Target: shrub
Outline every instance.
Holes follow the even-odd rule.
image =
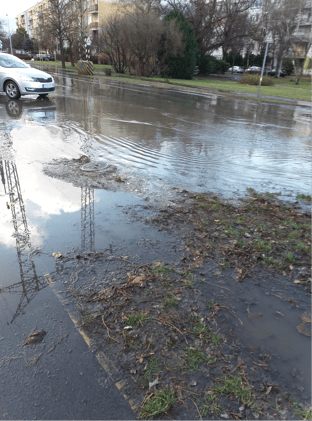
[[[197,58],[197,64],[199,72],[199,74],[203,75],[207,75],[215,72],[215,64],[216,58],[212,56],[208,55],[199,54]]]
[[[291,58],[285,58],[283,59],[282,68],[285,69],[287,76],[291,75],[293,73],[294,67]]]
[[[224,74],[224,72],[226,72],[230,66],[230,64],[225,60],[218,60],[217,58],[216,63],[216,67],[215,72],[220,74]]]
[[[194,31],[191,27],[188,22],[185,18],[182,12],[176,10],[169,12],[165,18],[165,21],[168,22],[175,19],[178,29],[183,33],[183,37],[184,53],[176,56],[172,56],[170,59],[170,63],[168,71],[168,76],[177,79],[192,79],[195,71],[196,59],[196,54],[197,46]]]
[[[254,85],[259,85],[260,76],[258,75],[253,75],[249,74],[247,75],[246,75],[238,82],[239,84]],[[268,77],[263,77],[262,80],[262,86],[270,86],[274,85],[274,81],[272,78]]]
[[[249,72],[248,70],[248,75],[260,75],[261,73],[261,71],[251,70]]]
[[[199,70],[199,74],[203,75],[207,75],[213,73],[224,73],[230,66],[230,64],[224,60],[220,60],[212,56],[208,55],[199,54],[197,57],[197,65]]]

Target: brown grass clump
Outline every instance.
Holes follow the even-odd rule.
[[[238,82],[239,84],[254,85],[259,85],[260,75],[257,75],[250,74],[246,75]],[[274,85],[274,82],[272,78],[264,76],[262,79],[262,86],[270,86]]]

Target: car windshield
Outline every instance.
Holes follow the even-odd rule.
[[[21,60],[11,55],[6,56],[2,55],[0,57],[0,66],[6,68],[25,68],[29,67],[28,65]]]

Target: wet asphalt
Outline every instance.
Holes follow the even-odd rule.
[[[134,415],[129,403],[110,376],[103,368],[79,331],[79,323],[73,323],[66,308],[66,297],[61,300],[47,283],[45,276],[57,269],[57,265],[52,253],[88,250],[112,250],[116,247],[135,250],[143,239],[151,237],[160,243],[170,241],[164,234],[131,219],[127,208],[165,201],[163,197],[175,187],[201,191],[209,190],[228,196],[241,194],[248,187],[264,190],[282,191],[285,198],[310,191],[310,146],[309,110],[298,107],[285,107],[226,99],[215,95],[206,96],[175,91],[167,92],[145,86],[134,86],[95,79],[93,84],[82,78],[56,75],[57,93],[44,101],[31,97],[11,102],[4,96],[0,96],[0,146],[1,168],[0,199],[1,208],[0,247],[0,419],[133,419]],[[116,165],[120,174],[126,178],[140,180],[126,191],[82,188],[68,180],[51,177],[44,173],[44,167],[55,159],[72,159],[87,154],[91,159]],[[22,344],[30,333],[41,329],[46,332],[43,341],[31,346]],[[93,217],[94,231],[88,225]]]

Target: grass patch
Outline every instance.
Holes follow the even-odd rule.
[[[275,259],[271,257],[263,257],[263,262],[267,264],[273,264],[278,265],[278,261]]]
[[[309,246],[301,242],[298,242],[297,244],[293,246],[293,249],[296,250],[302,251],[306,253],[310,253],[311,249],[311,246]]]
[[[184,271],[180,273],[181,276],[186,278],[190,280],[194,278],[195,276],[191,273],[193,272],[188,271]]]
[[[297,86],[288,82],[289,78],[285,77],[281,82],[274,79],[275,86],[261,86],[261,95],[273,96],[283,98],[304,100],[305,101],[311,101],[310,86],[307,81],[302,81]],[[258,86],[245,85],[229,80],[216,80],[215,78],[211,79],[208,78],[203,80],[183,80],[171,79],[168,81],[172,84],[181,85],[186,85],[191,87],[195,87],[211,89],[219,89],[231,92],[251,93],[257,96]],[[161,78],[152,78],[157,81],[165,81]]]
[[[60,61],[27,61],[27,63],[31,65],[34,64],[48,66],[60,68],[62,68],[62,62]],[[111,69],[113,72],[113,66],[109,65],[93,64],[94,71],[102,71],[104,74],[104,69]],[[65,62],[65,69],[68,70],[73,70],[78,72],[77,67],[77,62],[73,67],[70,62]]]
[[[244,247],[244,243],[240,238],[239,241],[238,239],[235,245],[235,246],[240,248]]]
[[[308,195],[300,194],[302,195],[297,195],[296,198],[299,199],[303,199],[309,201],[311,201],[311,197],[312,196]]]
[[[200,316],[193,316],[190,318],[191,326],[190,331],[198,338],[202,340],[207,343],[208,341],[212,342],[215,346],[219,344],[221,340],[219,336],[214,332],[210,329],[205,326],[200,320]],[[212,308],[214,304],[213,302],[209,302],[208,305],[209,308]],[[213,303],[213,305],[209,307],[209,303]]]
[[[84,325],[88,325],[94,322],[95,318],[93,315],[90,315],[83,318],[83,323]]]
[[[161,275],[161,276],[165,275],[165,276],[174,271],[172,268],[168,268],[168,267],[161,265],[163,266],[156,267],[152,269],[151,268],[151,273],[155,275]]]
[[[248,384],[244,384],[242,378],[239,376],[230,375],[224,379],[219,380],[214,384],[212,389],[214,390],[216,394],[221,395],[228,395],[231,399],[240,398],[241,403],[245,405],[250,405],[254,398],[252,393]]]
[[[176,300],[176,299],[172,293],[168,293],[167,292],[165,301],[164,306],[167,307],[173,306],[177,306],[179,305],[179,301]]]
[[[160,366],[158,357],[152,357],[154,358],[150,358],[150,359],[145,367],[145,372],[144,376],[139,379],[138,382],[141,388],[145,388],[149,386],[149,382],[154,380],[157,376],[160,371]]]
[[[124,321],[124,323],[128,326],[132,326],[133,328],[137,328],[139,324],[140,325],[143,326],[143,324],[149,320],[148,315],[144,313],[131,313]]]
[[[292,408],[294,411],[295,416],[299,416],[301,420],[311,420],[312,418],[312,408],[303,409],[303,407],[301,404],[297,403],[295,399],[290,399],[290,404]]]
[[[297,262],[297,258],[292,254],[294,253],[289,253],[287,254],[283,254],[284,259],[286,260],[286,258],[289,262],[293,263],[296,263]]]
[[[185,353],[183,356],[185,360],[185,361],[184,365],[180,368],[185,369],[187,369],[191,371],[194,371],[199,369],[199,364],[207,364],[214,363],[216,359],[209,359],[205,354],[200,348],[196,348],[188,347],[190,348],[185,348]]]
[[[174,395],[174,391],[169,389],[162,389],[158,390],[147,398],[143,403],[140,410],[139,415],[139,419],[151,419],[158,415],[159,415],[167,411],[170,407],[174,405],[175,401]]]
[[[270,242],[266,241],[257,240],[257,241],[253,243],[253,247],[257,249],[262,250],[266,252],[267,252],[271,251],[272,247],[272,244]]]

